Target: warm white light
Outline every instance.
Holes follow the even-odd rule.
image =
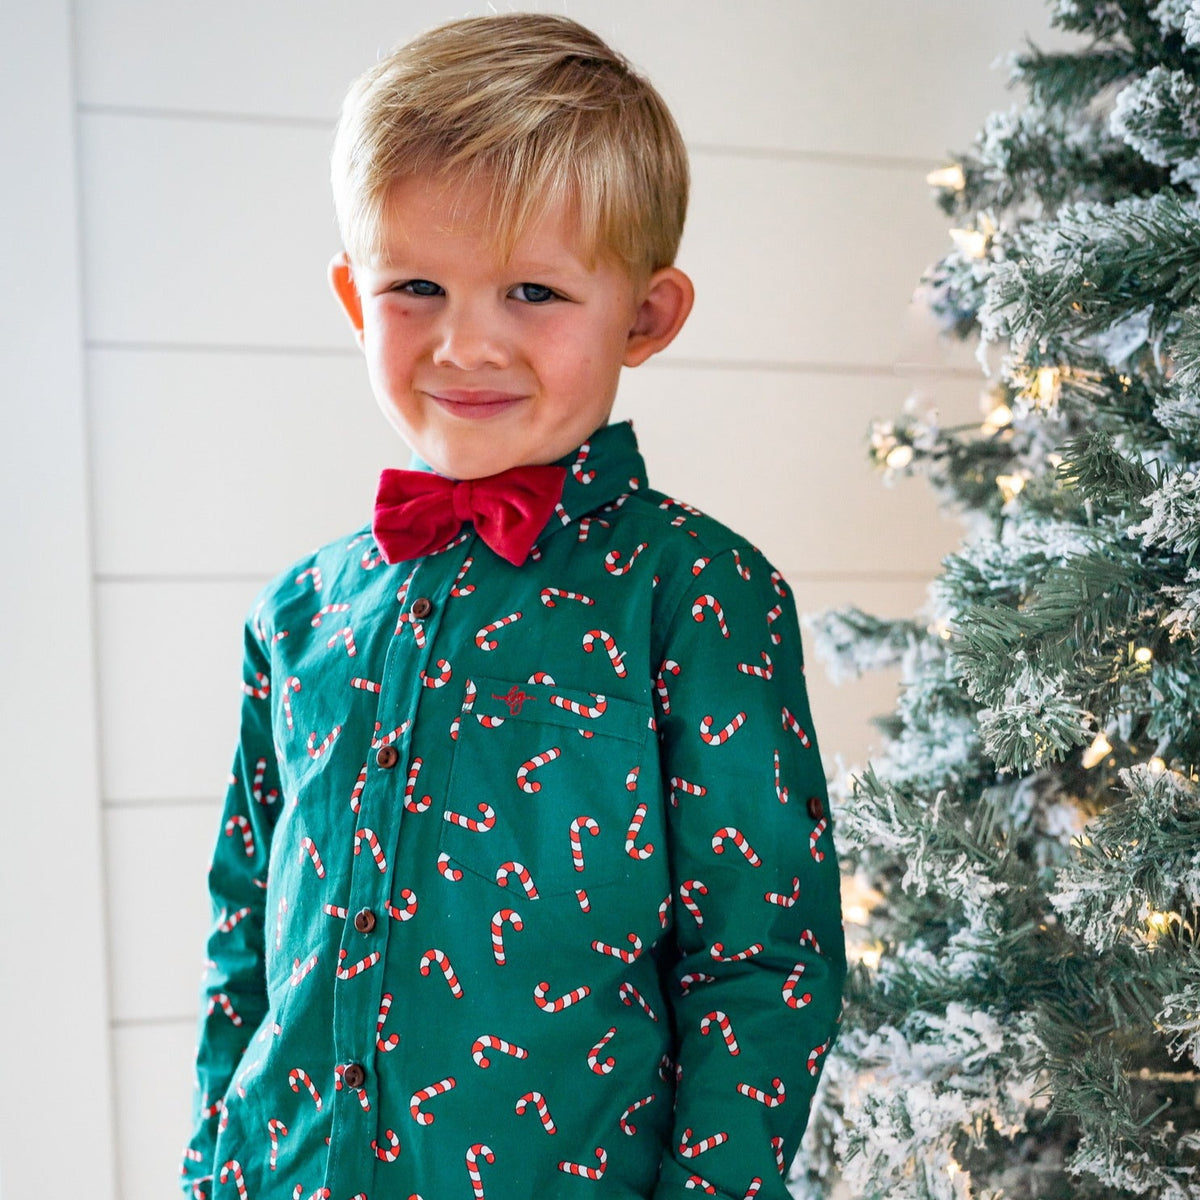
[[[943,188],[958,192],[965,188],[965,175],[960,165],[954,165],[937,169],[927,174],[926,181],[929,186]]]
[[[885,461],[888,468],[895,469],[901,469],[907,466],[912,462],[914,455],[913,446],[902,444],[894,447],[887,455]]]
[[[1006,503],[1010,502],[1016,498],[1024,488],[1026,481],[1024,476],[1017,474],[1001,475],[997,476],[996,482],[1001,491]]]
[[[861,953],[860,960],[868,969],[873,970],[877,969],[881,960],[882,955],[882,951],[878,949],[873,948],[864,950]]]
[[[1156,776],[1165,773],[1166,769],[1166,765],[1165,760],[1160,757],[1156,756],[1149,760],[1148,764],[1148,768],[1151,774]]]
[[[1062,455],[1055,452],[1047,453],[1046,460],[1048,465],[1055,470],[1060,466],[1064,460]]]
[[[1134,655],[1135,661],[1143,665],[1151,662],[1154,656],[1152,650],[1148,647],[1137,647]]]
[[[984,421],[982,427],[983,431],[988,434],[993,434],[1010,425],[1013,420],[1013,414],[1011,409],[1007,404],[1001,403],[990,411]]]
[[[1039,368],[1034,382],[1027,394],[1031,396],[1039,407],[1049,408],[1057,403],[1061,390],[1062,373],[1057,367],[1050,366]]]
[[[950,229],[950,236],[956,247],[965,258],[981,259],[986,256],[988,244],[988,235],[979,230],[959,229]]]
[[[1089,748],[1082,756],[1081,762],[1085,769],[1091,769],[1099,765],[1114,749],[1104,733],[1099,733]]]
[[[865,905],[857,904],[852,904],[844,908],[843,913],[845,921],[855,925],[864,926],[868,923],[869,917],[869,910]]]

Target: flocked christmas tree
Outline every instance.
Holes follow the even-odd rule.
[[[860,964],[824,1107],[811,1122],[809,1175],[794,1185],[802,1197],[828,1196],[834,1150],[853,1198],[1200,1198],[1200,556],[1200,0],[1053,0],[1052,23],[1085,38],[1072,53],[1021,52],[1013,68],[1028,100],[991,118],[962,162],[930,177],[955,225],[952,249],[926,279],[931,306],[960,337],[978,337],[993,368],[987,417],[972,429],[939,428],[935,414],[911,414],[875,428],[873,453],[890,472],[924,471],[942,498],[967,518],[963,547],[946,560],[919,621],[882,621],[852,610],[816,622],[824,654],[847,672],[900,662],[905,682],[883,752],[852,781],[839,818],[846,863],[874,908],[847,907]]]

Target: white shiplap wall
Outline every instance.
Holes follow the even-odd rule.
[[[74,31],[87,411],[111,1036],[121,1200],[167,1195],[187,1125],[195,984],[207,908],[203,881],[235,728],[242,614],[260,584],[289,560],[364,520],[378,467],[408,457],[375,410],[361,363],[322,280],[336,241],[326,183],[327,144],[344,85],[384,47],[462,11],[463,1],[246,4],[240,0],[75,0]],[[942,252],[946,227],[922,179],[949,149],[966,144],[987,111],[1007,102],[993,59],[1044,28],[1043,1],[851,0],[836,5],[799,0],[564,0],[523,6],[567,12],[599,30],[652,76],[674,109],[693,153],[694,202],[680,262],[698,284],[696,311],[674,348],[626,378],[616,416],[634,415],[654,484],[714,512],[755,539],[792,580],[802,611],[851,602],[880,614],[910,614],[958,530],[939,518],[922,483],[885,490],[865,462],[864,437],[871,418],[893,414],[915,387],[951,414],[975,415],[979,382],[968,354],[942,346],[908,299],[924,266]],[[860,762],[870,742],[866,716],[892,707],[893,676],[832,691],[814,660],[808,676],[825,754]]]

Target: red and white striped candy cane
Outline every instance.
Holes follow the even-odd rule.
[[[464,701],[459,715],[455,717],[450,726],[450,736],[452,740],[457,740],[461,720],[472,712],[477,693],[476,685],[469,678],[465,684]]]
[[[535,793],[541,790],[541,782],[529,778],[530,774],[539,767],[553,761],[561,756],[562,752],[561,747],[553,746],[527,760],[517,769],[516,780],[521,790],[527,793]]]
[[[619,550],[609,550],[604,559],[606,571],[615,576],[623,576],[631,569],[639,556],[649,545],[645,542],[640,542],[634,548],[627,563],[622,566],[618,565],[622,555]]]
[[[692,576],[699,576],[711,561],[711,557],[701,556],[694,561],[691,568]],[[682,518],[680,522],[682,525]]]
[[[587,1055],[587,1061],[590,1068],[595,1074],[609,1074],[615,1066],[615,1058],[610,1055],[601,1060],[599,1055],[616,1034],[617,1030],[615,1026],[609,1028],[599,1041],[592,1046]]]
[[[736,664],[736,668],[739,672],[769,681],[773,676],[773,664],[769,655],[765,650],[759,653],[765,665],[761,667],[755,664],[740,662]]]
[[[246,1188],[242,1169],[239,1161],[234,1158],[224,1163],[220,1171],[219,1178],[220,1183],[224,1184],[232,1173],[239,1200],[248,1200],[248,1193]]]
[[[336,977],[340,980],[348,980],[376,965],[381,959],[380,951],[374,951],[347,967],[341,965],[347,957],[346,949],[339,949],[339,965],[336,971]]]
[[[252,858],[255,852],[255,844],[250,823],[247,817],[240,814],[236,814],[228,819],[224,827],[225,836],[232,836],[235,830],[240,830],[243,840],[246,855]]]
[[[776,1077],[770,1082],[774,1092],[768,1092],[745,1083],[737,1083],[736,1088],[738,1093],[757,1101],[768,1107],[778,1107],[786,1101],[786,1089],[782,1080]]]
[[[725,639],[730,636],[723,609],[719,602],[713,595],[707,593],[699,595],[694,601],[691,610],[694,621],[703,622],[705,618],[705,609],[711,611],[717,622],[722,635]]]
[[[383,562],[382,555],[378,552],[369,548],[361,554],[359,565],[364,570],[373,570]]]
[[[412,722],[410,717],[404,721],[387,734],[381,737],[379,732],[382,727],[381,723],[376,721],[371,743],[371,748],[376,750],[392,744],[407,731]]]
[[[472,1057],[476,1064],[483,1069],[490,1068],[491,1060],[484,1051],[493,1050],[517,1059],[528,1059],[528,1051],[523,1048],[495,1035],[485,1034],[474,1040],[472,1048]]]
[[[603,528],[611,528],[610,523],[601,519],[589,517],[583,517],[579,524],[578,542],[582,543],[587,541],[590,533],[591,526],[595,524]]]
[[[269,805],[277,800],[279,794],[277,789],[272,789],[264,794],[263,787],[267,762],[264,756],[256,761],[254,778],[252,784],[252,795],[259,804]]]
[[[535,985],[533,992],[534,1001],[540,1009],[553,1013],[560,1012],[581,1000],[590,994],[590,986],[584,985],[577,987],[555,999],[547,999],[549,988],[548,982],[542,981]]]
[[[475,644],[484,651],[491,651],[495,649],[498,643],[495,639],[490,638],[489,635],[521,619],[523,615],[521,611],[515,611],[481,628],[475,635]]]
[[[553,692],[548,698],[550,704],[570,712],[574,715],[590,719],[595,719],[601,716],[606,711],[608,704],[606,697],[600,694],[590,693],[595,703],[591,705],[581,704]]]
[[[302,862],[306,855],[311,859],[318,878],[325,879],[326,872],[319,853],[311,837],[306,836],[302,839],[300,847],[300,861]]]
[[[778,749],[774,749],[773,756],[775,790],[780,803],[787,804],[789,797],[789,789],[781,783],[780,766],[780,758]]]
[[[762,861],[743,834],[734,827],[723,827],[715,832],[712,838],[712,848],[714,853],[720,854],[724,852],[724,840],[732,840],[738,849],[753,867],[761,867]]]
[[[218,992],[210,997],[207,1008],[207,1014],[211,1015],[219,1006],[234,1026],[240,1026],[243,1022],[242,1018],[235,1010],[226,992]]]
[[[303,980],[315,967],[318,961],[318,954],[314,951],[302,962],[298,957],[293,960],[294,966],[289,982],[292,987],[298,986]]]
[[[696,1157],[729,1140],[729,1134],[723,1131],[703,1138],[693,1143],[689,1141],[693,1132],[691,1128],[685,1128],[678,1145],[678,1151],[684,1158],[691,1158]]]
[[[715,941],[710,949],[710,956],[714,961],[725,962],[733,962],[744,961],[762,952],[764,946],[760,943],[755,943],[740,952],[728,956],[724,955],[724,943]]]
[[[804,747],[808,748],[811,744],[808,735],[791,712],[787,706],[783,706],[781,715],[784,729],[790,729],[796,736]]]
[[[431,676],[424,668],[420,671],[419,676],[423,686],[428,688],[435,689],[445,686],[450,680],[452,676],[452,667],[446,659],[438,658],[435,663],[437,674]]]
[[[503,936],[503,927],[506,922],[510,924],[514,931],[519,932],[524,928],[522,919],[516,911],[510,908],[501,908],[493,915],[490,928],[492,945],[494,958],[497,965],[504,965],[506,960]]]
[[[312,1080],[305,1070],[301,1068],[293,1068],[289,1073],[288,1079],[292,1090],[298,1094],[302,1087],[308,1091],[314,1102],[317,1111],[322,1111],[322,1100],[320,1094]]]
[[[648,811],[648,805],[644,802],[637,804],[626,833],[625,844],[625,851],[631,857],[640,861],[647,859],[654,853],[654,843],[648,843],[641,847],[636,846],[636,841]]]
[[[681,995],[686,996],[689,994],[692,987],[698,984],[707,984],[715,981],[715,976],[702,972],[690,972],[680,977],[680,987]]]
[[[804,1007],[812,1001],[812,993],[806,992],[797,997],[796,990],[806,970],[806,963],[797,963],[787,977],[782,988],[782,996],[788,1007],[795,1009]]]
[[[350,605],[345,603],[327,605],[323,607],[312,617],[311,622],[312,627],[319,627],[322,623],[323,616],[347,612],[350,610]]]
[[[550,1114],[543,1094],[538,1091],[531,1091],[526,1093],[516,1102],[515,1111],[518,1115],[523,1115],[530,1104],[534,1105],[537,1114],[546,1132],[552,1135],[556,1133],[556,1126]]]
[[[451,865],[450,856],[444,852],[439,854],[437,861],[437,868],[440,874],[444,877],[453,882],[461,881],[464,873],[459,869]]]
[[[817,939],[812,930],[806,928],[801,933],[799,937],[799,943],[801,947],[808,945],[812,947],[813,951],[817,954],[821,953],[820,947]]]
[[[686,503],[671,497],[667,497],[657,505],[661,510],[668,511],[674,506],[693,516],[700,517],[704,515],[702,511]]]
[[[781,635],[776,632],[773,627],[775,622],[782,616],[782,607],[776,604],[766,615],[766,621],[770,639],[773,644],[779,645],[782,641]]]
[[[226,909],[222,909],[217,924],[217,929],[221,932],[226,933],[232,931],[252,910],[248,907],[243,907],[232,914],[228,914]]]
[[[590,902],[585,889],[578,889],[574,892],[581,909],[585,913],[590,912]]]
[[[475,591],[475,585],[462,583],[473,562],[473,556],[468,556],[464,561],[456,577],[450,590],[450,595],[457,598],[469,595]]]
[[[356,657],[356,647],[352,627],[347,624],[331,636],[326,643],[327,649],[332,649],[340,640],[343,644],[349,657]]]
[[[365,840],[369,846],[378,869],[382,873],[386,872],[387,868],[386,860],[376,834],[370,828],[364,827],[356,831],[354,839],[354,855],[359,855],[361,851],[361,843]]]
[[[307,1200],[329,1200],[331,1193],[329,1188],[322,1187],[310,1194]],[[292,1195],[292,1200],[302,1200],[304,1189],[303,1184],[297,1184],[294,1189]]]
[[[540,590],[539,596],[541,603],[548,608],[556,608],[556,599],[576,601],[586,606],[593,606],[595,603],[594,599],[584,594],[552,587],[546,587]]]
[[[482,832],[492,829],[496,820],[496,814],[490,805],[485,802],[477,805],[477,810],[481,815],[482,820],[474,818],[449,810],[443,811],[443,818],[447,821],[473,832]]]
[[[754,1200],[761,1188],[763,1182],[761,1177],[753,1177],[744,1195],[743,1200]]]
[[[309,734],[307,742],[307,751],[310,758],[315,759],[320,758],[331,746],[342,730],[342,725],[337,725],[329,732],[321,743],[317,745],[317,733],[314,731]]]
[[[598,640],[603,646],[618,678],[625,678],[628,674],[623,662],[623,653],[618,650],[615,640],[609,633],[600,629],[593,629],[584,634],[582,640],[583,650],[588,653],[593,653],[594,645]]]
[[[476,714],[477,721],[485,728],[498,728],[504,724],[505,718],[495,716],[488,714]]]
[[[626,950],[609,944],[599,940],[593,940],[590,947],[596,952],[618,958],[627,963],[635,961],[644,947],[640,938],[636,933],[632,932],[627,935],[627,940],[633,945],[633,950]]]
[[[504,863],[496,870],[496,881],[499,886],[508,887],[510,875],[516,875],[528,898],[533,899],[539,898],[539,894],[530,873],[521,863],[511,860]]]
[[[581,834],[581,830],[587,829],[591,836],[597,836],[600,831],[599,824],[591,817],[582,815],[572,820],[569,829],[569,836],[573,867],[578,872],[582,872],[585,868]]]
[[[638,1128],[629,1121],[632,1114],[655,1100],[656,1094],[652,1094],[635,1101],[626,1108],[619,1118],[618,1124],[622,1131],[629,1136],[635,1135]]]
[[[270,692],[269,676],[260,672],[255,672],[256,684],[250,684],[243,681],[241,685],[243,693],[247,696],[260,700],[265,699],[269,696]]]
[[[622,982],[619,988],[619,996],[624,1004],[631,1007],[635,1002],[656,1023],[659,1019],[653,1010],[635,986],[627,982]]]
[[[351,1088],[345,1082],[344,1076],[346,1068],[345,1064],[340,1064],[335,1067],[335,1091],[341,1091],[344,1087],[355,1092],[360,1106],[364,1112],[370,1112],[371,1106],[365,1088],[360,1086]]]
[[[475,1200],[484,1200],[484,1190],[477,1160],[481,1158],[489,1164],[494,1163],[495,1159],[494,1153],[486,1144],[476,1143],[466,1151],[465,1160]]]
[[[817,823],[809,835],[810,849],[811,856],[815,861],[819,863],[823,861],[825,857],[825,853],[817,849],[817,843],[828,828],[828,819],[823,817]]]
[[[664,676],[668,674],[678,676],[682,669],[678,663],[670,659],[664,659],[655,679],[655,691],[657,695],[662,713],[667,716],[671,710],[669,693]]]
[[[599,1162],[599,1166],[595,1168],[569,1161],[562,1161],[557,1164],[559,1170],[567,1174],[582,1177],[594,1181],[602,1178],[606,1169],[607,1153],[603,1148],[597,1148],[594,1152]]]
[[[596,478],[596,471],[592,469],[585,470],[583,465],[587,460],[591,447],[590,441],[584,441],[580,447],[576,458],[571,467],[571,472],[575,479],[582,485],[588,485]]]
[[[398,636],[405,625],[409,626],[412,632],[416,646],[423,649],[427,643],[423,624],[410,610],[401,614],[398,620],[395,635]]]
[[[435,948],[430,948],[422,954],[420,961],[420,971],[422,975],[427,977],[430,973],[432,963],[436,962],[443,974],[452,994],[457,998],[463,998],[463,990],[448,957],[442,950]]]
[[[349,802],[352,813],[358,815],[361,805],[361,798],[367,779],[368,764],[365,761],[358,775],[351,793]]]
[[[793,907],[799,899],[800,889],[800,881],[798,877],[793,877],[791,894],[784,894],[773,892],[764,893],[764,900],[769,903],[778,905],[787,908]]]
[[[820,1066],[820,1061],[829,1048],[830,1040],[827,1040],[811,1050],[809,1054],[807,1064],[810,1074],[815,1077],[819,1072]]]
[[[770,1140],[772,1148],[774,1152],[778,1171],[781,1176],[785,1174],[787,1165],[784,1160],[783,1151],[783,1144],[784,1140],[782,1136],[773,1136]]]
[[[735,568],[743,580],[748,581],[752,580],[750,571],[742,562],[738,551],[733,548],[732,553]]]
[[[371,1145],[376,1156],[379,1160],[391,1163],[397,1161],[401,1150],[400,1141],[392,1129],[386,1129],[384,1136],[386,1144],[381,1146],[377,1140],[372,1140]]]
[[[454,1076],[449,1076],[413,1093],[410,1099],[410,1113],[414,1120],[423,1125],[431,1125],[435,1120],[435,1115],[421,1111],[421,1105],[425,1102],[450,1091],[457,1085]]]
[[[702,785],[690,782],[682,777],[672,776],[670,780],[671,794],[671,803],[677,807],[678,801],[675,794],[677,791],[686,794],[701,797],[707,794],[707,789]]]
[[[718,1027],[729,1052],[733,1056],[739,1055],[740,1050],[728,1016],[722,1010],[713,1010],[705,1015],[700,1022],[700,1034],[707,1036],[715,1023]]]
[[[693,894],[708,895],[708,889],[705,884],[698,880],[692,879],[683,882],[680,886],[680,897],[683,905],[696,921],[698,927],[703,925],[704,918],[701,910],[693,898]]]
[[[706,715],[701,718],[699,729],[701,739],[707,744],[714,745],[721,745],[728,741],[738,729],[743,726],[747,718],[747,714],[740,710],[722,729],[715,733],[711,732],[713,721],[712,715]]]
[[[392,918],[402,922],[409,920],[415,915],[418,907],[418,902],[415,894],[409,888],[401,888],[400,896],[404,903],[404,908],[397,907],[390,900],[385,904],[385,909]]]
[[[323,585],[321,568],[316,565],[305,570],[295,577],[294,584],[299,585],[307,578],[311,580],[313,591],[318,592],[321,590]]]
[[[684,1188],[690,1190],[699,1190],[709,1195],[717,1195],[715,1186],[698,1174],[691,1174],[685,1179]]]
[[[424,795],[420,801],[414,801],[414,796],[419,775],[423,765],[423,759],[417,757],[412,760],[404,789],[404,808],[408,811],[419,814],[428,810],[432,803],[431,795]]]
[[[673,899],[673,894],[669,892],[659,906],[658,913],[661,927],[665,930],[668,926],[669,920],[668,915],[669,909]]]
[[[377,1049],[381,1052],[389,1052],[395,1049],[399,1042],[399,1036],[394,1033],[390,1034],[385,1038],[382,1033],[383,1027],[385,1023],[393,1001],[393,994],[385,993],[382,997],[377,1022],[377,1029],[376,1033]]]
[[[267,1123],[268,1133],[270,1141],[269,1164],[269,1169],[273,1171],[277,1169],[278,1142],[280,1136],[288,1137],[288,1128],[282,1121],[276,1118],[270,1118]]]
[[[532,673],[527,682],[531,684],[544,684],[552,687],[555,686],[555,679],[547,672],[538,670]]]

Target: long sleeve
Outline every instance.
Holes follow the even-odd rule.
[[[209,875],[213,920],[207,943],[207,959],[201,989],[192,1138],[184,1153],[181,1184],[186,1195],[204,1197],[211,1193],[214,1148],[222,1116],[221,1101],[250,1040],[268,1009],[264,960],[265,896],[271,835],[281,803],[271,727],[271,679],[261,628],[253,619],[246,624],[241,729]]]
[[[663,984],[674,1008],[678,1082],[672,1152],[664,1158],[656,1200],[676,1200],[698,1193],[782,1200],[788,1195],[782,1177],[804,1130],[820,1070],[835,1034],[845,970],[838,873],[825,785],[805,689],[799,628],[789,590],[771,564],[750,547],[743,546],[697,561],[694,585],[683,596],[667,637],[658,690],[664,789],[668,790],[677,955]]]

